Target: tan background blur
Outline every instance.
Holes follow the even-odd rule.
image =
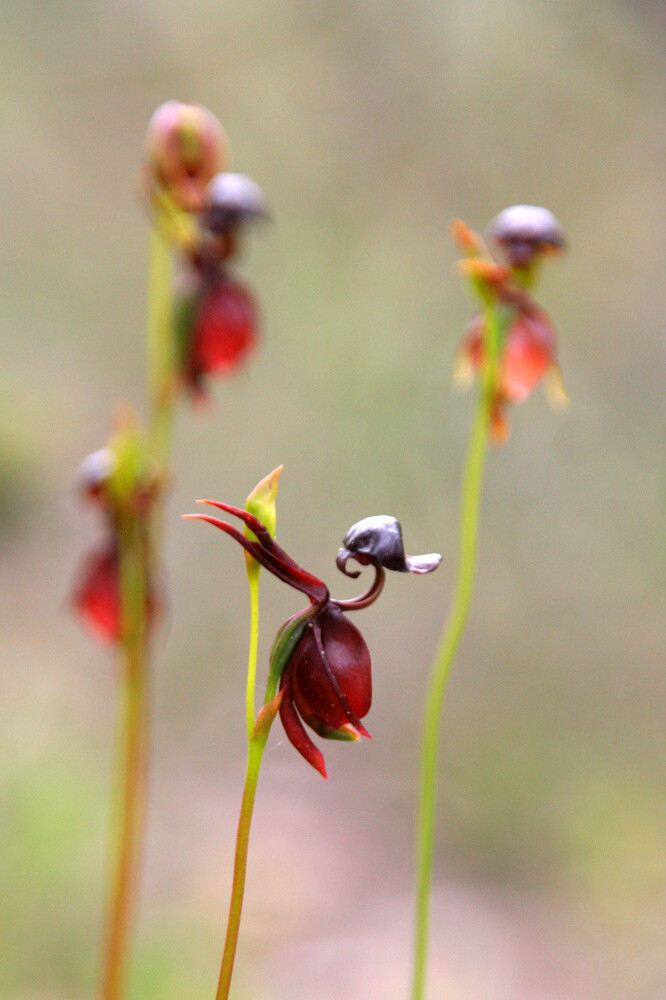
[[[224,120],[233,148],[232,165],[263,185],[275,219],[248,242],[242,269],[263,300],[264,343],[245,373],[216,389],[216,412],[179,418],[168,536],[171,618],[154,677],[154,759],[146,877],[130,987],[133,1000],[211,997],[217,977],[243,764],[243,698],[247,605],[243,561],[232,541],[177,518],[202,494],[240,504],[258,478],[283,461],[277,531],[287,550],[346,597],[351,591],[332,563],[340,539],[353,520],[382,511],[401,518],[409,551],[442,550],[444,564],[433,578],[391,577],[382,600],[359,620],[374,657],[373,742],[325,745],[328,785],[301,761],[276,725],[262,774],[234,996],[238,1000],[397,1000],[406,996],[411,910],[412,820],[422,694],[454,573],[458,483],[472,400],[450,392],[451,359],[472,305],[456,276],[447,223],[456,214],[478,228],[511,202],[544,203],[562,220],[572,249],[546,271],[540,298],[555,320],[572,408],[563,419],[549,412],[540,393],[512,415],[513,437],[489,460],[478,581],[470,625],[451,683],[442,753],[431,982],[432,1000],[662,1000],[666,993],[666,880],[664,550],[664,411],[666,208],[666,15],[659,1],[345,2],[35,2],[8,0],[0,8],[1,336],[0,500],[2,645],[0,715],[0,997],[16,1000],[81,1000],[94,994],[101,918],[115,699],[114,664],[67,613],[67,594],[78,560],[101,533],[95,514],[79,507],[70,486],[79,459],[105,441],[117,399],[143,404],[146,221],[134,187],[145,125],[155,105],[172,96],[206,103]],[[262,591],[262,658],[281,619],[299,607],[298,597],[267,578]]]

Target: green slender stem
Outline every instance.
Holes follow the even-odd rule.
[[[248,742],[252,740],[255,726],[255,695],[257,660],[259,625],[259,566],[253,559],[248,565],[247,570],[250,589],[250,633],[248,663],[246,697],[246,709]]]
[[[147,744],[147,700],[146,693],[147,655],[145,639],[146,548],[139,523],[132,517],[119,531],[120,584],[122,636],[120,645],[123,687],[118,742],[116,773],[117,786],[112,838],[114,858],[100,996],[105,1000],[119,1000],[124,991],[128,952],[135,909],[141,849],[146,782]]]
[[[109,910],[101,988],[101,1000],[119,1000],[123,996],[130,939],[136,904],[144,826],[148,762],[147,634],[146,598],[149,554],[159,552],[162,529],[162,507],[157,501],[148,527],[133,511],[128,511],[118,526],[122,633],[120,642],[123,686],[116,769],[116,806],[112,832],[113,855]],[[170,449],[174,402],[174,374],[175,356],[172,309],[172,263],[168,233],[158,212],[150,234],[148,270],[147,332],[148,336],[148,376],[151,405],[150,445],[153,457],[157,460],[162,478],[166,475]]]
[[[173,326],[173,265],[167,231],[163,220],[158,214],[151,229],[149,250],[147,316],[148,340],[148,376],[151,411],[150,420],[150,434],[152,453],[163,472],[168,462],[171,448],[176,376],[175,370],[176,350]]]
[[[250,829],[261,763],[272,721],[271,716],[265,725],[257,726],[254,716],[254,699],[257,655],[258,625],[258,591],[259,573],[250,564],[248,571],[251,595],[251,615],[250,648],[248,662],[247,708],[248,712],[248,752],[244,787],[237,832],[232,889],[226,935],[216,1000],[228,1000],[238,939],[244,894]],[[264,706],[272,701],[276,693],[278,677],[270,675],[264,700]]]
[[[417,816],[416,891],[412,991],[412,1000],[425,1000],[429,931],[429,913],[432,876],[437,783],[437,764],[442,711],[451,668],[468,619],[475,575],[479,516],[489,429],[495,393],[498,347],[500,333],[497,312],[492,304],[485,311],[485,347],[486,361],[475,411],[462,482],[459,533],[459,555],[457,577],[450,610],[433,663],[427,692],[423,726],[419,804]]]

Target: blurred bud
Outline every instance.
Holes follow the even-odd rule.
[[[207,185],[227,158],[227,139],[221,124],[209,110],[199,104],[188,104],[171,99],[158,107],[149,122],[145,146],[145,169],[150,192],[161,188],[167,192],[179,207],[188,212],[200,211],[204,204]]]
[[[348,560],[352,558],[362,565],[372,565],[395,571],[422,574],[433,571],[441,561],[441,555],[437,553],[411,557],[405,554],[401,525],[396,518],[386,515],[376,515],[357,522],[349,531],[343,541],[343,546],[339,551],[336,561],[338,568],[347,575],[356,575],[347,572],[346,565]]]
[[[550,211],[542,207],[525,205],[514,205],[500,212],[489,224],[488,231],[504,252],[511,266],[518,269],[528,268],[537,257],[547,252],[553,252],[564,248],[565,242],[563,229],[558,221]]]
[[[134,515],[147,516],[163,484],[158,463],[148,449],[148,443],[135,414],[131,408],[127,407],[116,416],[116,428],[108,443],[107,449],[112,457],[112,469],[106,481],[105,492],[110,508],[118,515],[124,511]]]

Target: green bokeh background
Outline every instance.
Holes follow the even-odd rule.
[[[102,908],[116,684],[113,656],[97,647],[67,612],[67,595],[79,559],[102,533],[94,513],[79,507],[70,485],[79,459],[105,441],[117,400],[143,405],[146,218],[136,190],[145,123],[156,104],[175,96],[208,104],[226,124],[234,168],[254,176],[270,199],[275,221],[249,240],[241,271],[260,294],[265,322],[261,349],[242,375],[216,388],[216,411],[180,415],[167,534],[172,616],[159,646],[153,686],[153,769],[146,873],[131,982],[131,1000],[212,997],[218,969],[242,772],[247,600],[243,561],[230,540],[177,518],[202,494],[240,504],[256,481],[282,461],[277,531],[288,552],[345,594],[332,560],[346,527],[368,513],[390,512],[402,519],[409,551],[442,550],[444,564],[433,578],[394,578],[362,622],[376,671],[371,744],[326,746],[328,785],[302,763],[276,726],[266,755],[251,849],[248,891],[233,997],[237,1000],[397,1000],[407,995],[412,829],[421,699],[454,574],[458,485],[472,402],[449,391],[452,358],[472,305],[456,276],[448,223],[455,214],[479,229],[512,202],[546,204],[565,224],[571,251],[546,269],[540,298],[555,320],[572,409],[562,418],[549,411],[539,393],[513,414],[511,442],[489,458],[478,577],[470,625],[452,678],[443,740],[430,997],[456,1000],[662,1000],[666,992],[666,881],[664,545],[664,412],[666,208],[666,14],[658,0],[596,2],[292,0],[283,4],[160,0],[51,3],[9,0],[0,8],[0,218],[0,398],[1,677],[0,722],[0,996],[9,1000],[83,1000],[94,995]],[[279,621],[298,608],[298,598],[267,578],[262,589],[262,661]]]

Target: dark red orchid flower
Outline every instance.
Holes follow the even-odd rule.
[[[204,207],[200,219],[202,230],[201,241],[190,256],[189,288],[177,307],[177,332],[181,347],[181,371],[185,383],[198,398],[205,397],[205,376],[231,374],[242,364],[256,343],[259,326],[258,308],[250,291],[234,277],[228,262],[238,254],[238,236],[247,224],[265,217],[268,211],[263,192],[253,180],[241,174],[219,173],[208,183]]]
[[[556,357],[556,336],[555,331],[546,313],[535,307],[528,310],[519,311],[510,325],[500,354],[498,383],[492,417],[492,431],[494,439],[502,443],[508,437],[508,424],[504,410],[507,404],[524,402],[532,392],[547,376],[551,377],[551,389],[557,389],[565,397],[561,382]],[[482,316],[476,316],[472,321],[466,333],[458,356],[455,375],[460,382],[468,382],[475,371],[482,369],[484,355],[484,322]],[[554,393],[550,392],[554,402]]]
[[[112,643],[119,642],[122,634],[118,532],[122,518],[131,517],[141,528],[143,544],[147,545],[147,520],[159,487],[155,467],[150,463],[131,484],[131,490],[121,496],[111,486],[111,481],[118,472],[118,456],[113,448],[106,447],[92,453],[83,460],[77,472],[77,489],[82,498],[95,504],[102,513],[106,524],[106,540],[85,558],[70,598],[72,607],[83,621],[99,639]],[[149,629],[159,615],[162,600],[156,593],[156,589],[149,578],[146,599],[146,622]]]
[[[435,569],[441,560],[439,554],[415,557],[405,556],[400,525],[394,518],[386,516],[367,518],[350,529],[338,554],[337,565],[348,576],[357,577],[360,573],[347,571],[349,559],[374,567],[375,577],[368,590],[352,600],[333,600],[325,583],[299,567],[273,539],[263,524],[245,510],[212,501],[199,501],[207,503],[239,518],[256,537],[256,541],[248,538],[233,525],[212,516],[200,514],[183,515],[209,522],[231,536],[259,563],[279,579],[305,594],[311,605],[283,625],[277,636],[272,656],[272,670],[279,662],[281,698],[279,712],[288,740],[322,776],[327,777],[324,758],[307,733],[304,724],[321,736],[330,739],[354,740],[370,736],[362,722],[371,707],[372,691],[370,654],[362,635],[344,613],[365,608],[377,599],[384,585],[385,569],[426,574]]]

